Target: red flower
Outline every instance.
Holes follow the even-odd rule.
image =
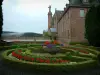
[[[59,63],[60,62],[57,58],[56,62]]]
[[[76,48],[72,48],[75,50],[77,50],[83,53],[89,54],[89,52]]]
[[[81,51],[83,50],[79,51],[83,53],[89,54],[89,52],[85,51]]]
[[[57,40],[54,40],[53,44],[59,44]]]
[[[64,62],[71,62],[68,60],[64,60]]]
[[[32,61],[34,61],[34,58],[31,58]]]
[[[15,52],[14,56],[17,57],[17,54]]]
[[[45,44],[43,45],[47,45],[50,44],[50,43],[51,42],[47,41],[43,43]]]
[[[22,59],[22,57],[23,56],[19,55],[19,59]]]
[[[29,57],[25,56],[24,55],[24,60],[29,60]]]
[[[19,54],[17,54],[17,58],[19,59]]]
[[[32,58],[28,57],[28,60],[31,61],[31,59]]]
[[[20,59],[23,57],[19,54],[17,54],[17,58]]]
[[[21,58],[21,56],[20,55],[15,53],[16,52],[12,52],[12,56],[13,56],[17,58]]]
[[[14,52],[13,50],[12,54],[16,53]]]
[[[62,62],[63,64],[63,60],[59,60],[61,64]]]
[[[56,63],[53,59],[52,62],[52,63]]]
[[[38,61],[41,59],[39,58],[35,59]]]
[[[45,60],[45,63],[50,63],[50,60]]]
[[[39,61],[40,63],[44,63],[45,60],[41,59]]]
[[[16,55],[15,54],[14,50],[12,53],[12,56]]]

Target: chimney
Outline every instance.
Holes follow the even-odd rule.
[[[66,4],[66,8],[67,8],[69,4]]]
[[[64,8],[64,12],[66,10],[65,6]]]

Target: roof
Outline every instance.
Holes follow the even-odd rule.
[[[52,17],[51,25],[53,26],[54,24],[54,17]]]
[[[56,10],[55,11],[55,12],[52,18],[51,26],[52,25],[53,27],[54,23],[54,19],[56,15],[57,18],[57,22],[61,16],[63,12],[64,11]]]
[[[58,21],[64,11],[58,10],[56,10],[55,13],[56,17],[57,15],[57,19]]]

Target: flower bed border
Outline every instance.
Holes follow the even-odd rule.
[[[34,68],[34,71],[38,70],[39,72],[39,70],[42,71],[47,71],[45,72],[50,71],[58,72],[61,71],[66,71],[66,72],[75,70],[79,70],[85,68],[97,66],[98,64],[96,60],[91,60],[83,62],[81,62],[77,64],[53,64],[49,63],[51,64],[43,63],[32,63],[25,61],[20,60],[12,59],[8,57],[8,54],[12,52],[14,50],[8,50],[2,53],[2,58],[4,59],[2,59],[6,65],[7,64],[10,68],[11,67],[19,69],[26,71],[31,71],[32,72]]]

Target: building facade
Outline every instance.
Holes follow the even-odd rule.
[[[81,2],[78,2],[78,0],[76,0],[76,2],[73,0],[69,0],[69,4],[66,4],[66,8],[64,8],[64,11],[61,11],[55,10],[55,12],[52,19],[53,25],[51,26],[57,29],[57,34],[58,40],[65,43],[68,42],[68,43],[73,42],[84,42],[88,41],[86,40],[84,35],[85,31],[85,16],[87,12],[90,7],[90,5],[88,1],[89,0],[81,0]]]
[[[58,29],[58,40],[65,42],[84,42],[87,40],[84,38],[85,28],[85,15],[88,10],[88,7],[81,6],[83,7],[79,6],[70,6],[67,8],[66,9],[62,15],[62,16],[59,20],[57,24],[58,26],[57,31]]]

